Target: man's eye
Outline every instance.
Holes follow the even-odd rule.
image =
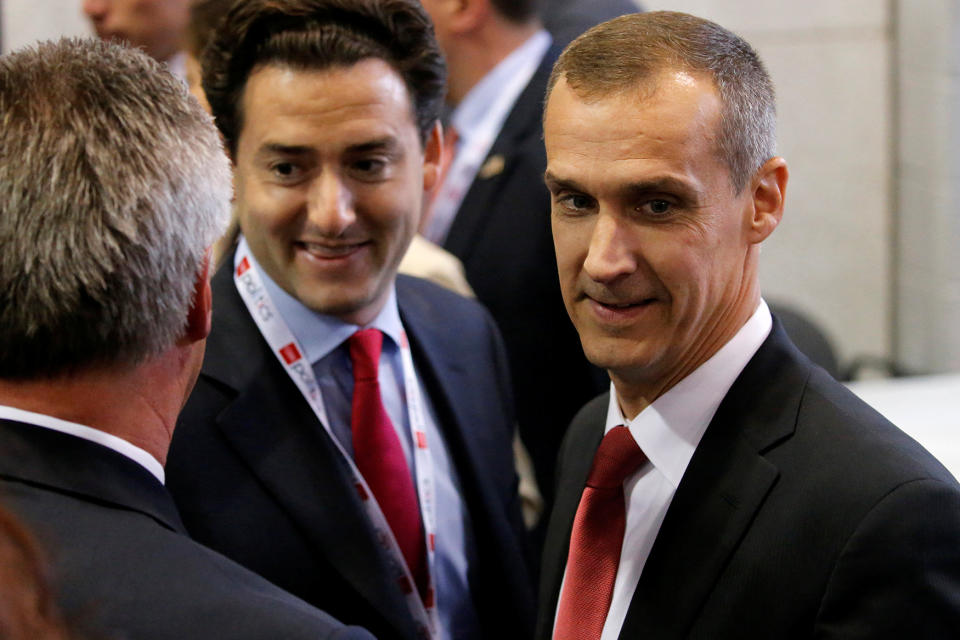
[[[353,165],[353,170],[358,174],[362,176],[379,176],[386,170],[387,162],[380,158],[368,158],[356,161]]]
[[[669,213],[672,207],[672,203],[663,199],[654,199],[646,202],[646,208],[652,213],[656,215],[664,215]]]
[[[290,162],[282,162],[274,164],[271,168],[272,172],[277,176],[281,178],[289,178],[294,176],[297,170],[296,166]]]
[[[589,208],[593,202],[588,196],[577,194],[570,194],[568,195],[560,196],[557,201],[566,209],[574,211],[580,211]]]

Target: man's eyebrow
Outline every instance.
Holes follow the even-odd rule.
[[[699,190],[693,185],[686,181],[670,176],[660,177],[639,181],[626,185],[624,191],[632,195],[643,195],[651,193],[670,193],[693,198],[699,194]]]
[[[291,145],[280,143],[267,143],[258,148],[257,155],[277,155],[298,156],[307,155],[313,151],[310,147],[303,145]]]
[[[347,152],[352,153],[363,153],[375,151],[385,151],[390,152],[400,147],[398,140],[393,136],[384,136],[384,137],[371,140],[351,145],[347,147]]]
[[[260,147],[257,155],[271,155],[302,156],[314,153],[315,149],[311,146],[268,142]],[[394,136],[387,136],[347,146],[347,153],[362,153],[381,150],[388,151],[398,148],[399,144]]]
[[[556,176],[547,170],[544,175],[544,181],[547,187],[552,191],[561,190],[581,191],[585,190],[581,186],[577,184],[575,180],[562,178]]]
[[[693,198],[697,196],[699,192],[695,187],[686,181],[670,176],[663,176],[646,180],[642,180],[624,185],[621,190],[625,193],[634,197],[654,193],[672,193]],[[586,193],[589,192],[573,178],[561,178],[552,174],[548,169],[544,176],[544,181],[550,191],[567,190]]]

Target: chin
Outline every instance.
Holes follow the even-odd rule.
[[[344,296],[333,296],[319,297],[313,300],[303,299],[304,304],[316,312],[333,317],[352,324],[364,325],[370,322],[380,310],[385,296],[379,296],[374,292],[361,292],[356,295]]]
[[[614,338],[609,337],[602,339],[594,339],[588,342],[581,342],[587,360],[596,366],[611,372],[622,371],[642,371],[652,366],[656,358],[639,340],[628,338]]]

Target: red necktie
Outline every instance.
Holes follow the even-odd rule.
[[[621,552],[626,520],[623,481],[647,459],[625,426],[617,426],[606,434],[597,451],[574,520],[564,582],[553,636],[554,640],[596,640],[600,638],[610,605]]]
[[[349,350],[353,366],[354,386],[352,404],[351,424],[355,463],[374,495],[393,533],[422,597],[426,593],[428,582],[426,552],[417,495],[400,441],[382,402],[378,377],[378,368],[383,336],[378,329],[365,329],[356,332],[349,338]]]

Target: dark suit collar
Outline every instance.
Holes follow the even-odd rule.
[[[172,500],[165,488],[151,473],[134,461],[117,452],[98,444],[78,437],[42,427],[9,420],[0,420],[0,476],[9,481],[23,482],[82,499],[104,503],[112,507],[139,512],[153,519],[162,526],[180,533],[185,531]]]
[[[212,330],[206,345],[206,352],[202,368],[203,374],[225,384],[235,391],[245,388],[273,355],[251,318],[245,305],[235,288],[233,276],[233,254],[229,254],[212,279],[213,307]]]

